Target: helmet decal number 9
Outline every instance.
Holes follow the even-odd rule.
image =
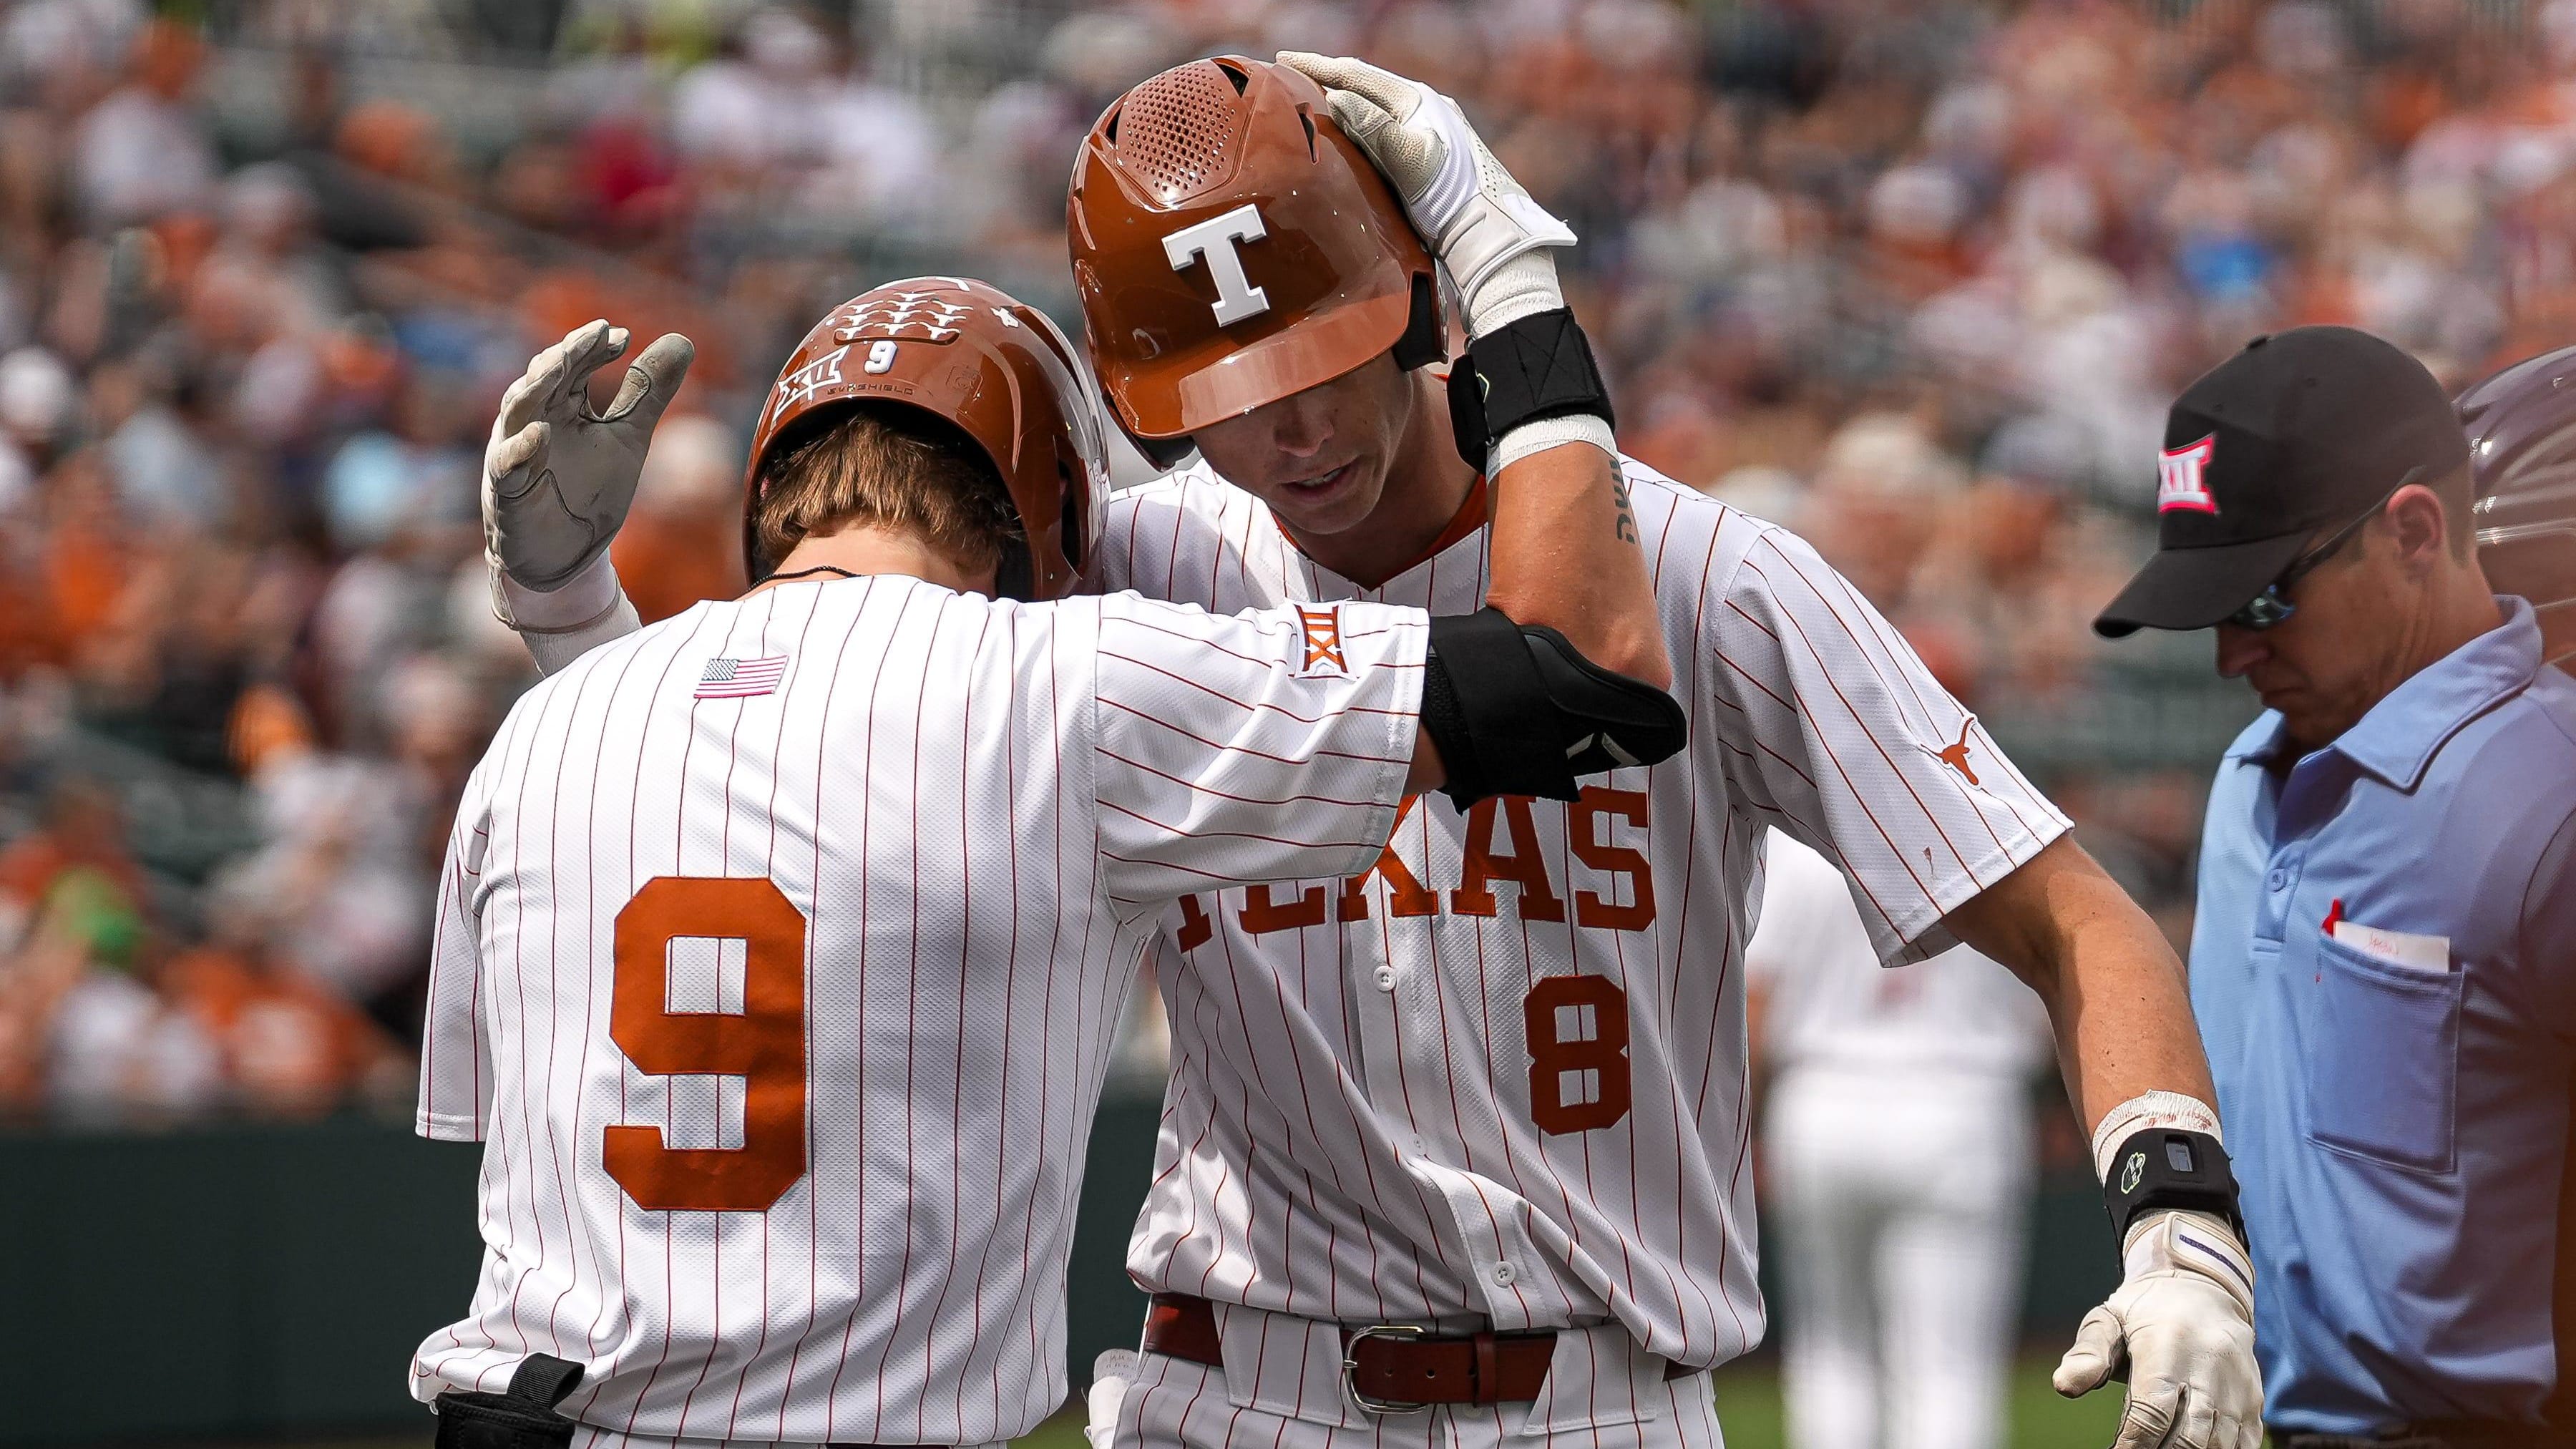
[[[897,343],[889,339],[880,339],[871,343],[863,361],[863,372],[870,374],[882,374],[888,372],[893,364],[897,350]]]
[[[640,1072],[656,1075],[733,1075],[745,1078],[742,1147],[730,1149],[668,1148],[660,1127],[616,1124],[605,1128],[604,1167],[638,1205],[651,1210],[766,1211],[807,1171],[807,1084],[804,956],[808,922],[776,885],[767,879],[664,876],[649,881],[615,918],[611,1038]],[[683,938],[736,939],[746,944],[741,1012],[675,1012],[668,1008],[669,946]]]
[[[1629,1114],[1632,1096],[1628,1047],[1630,1036],[1626,993],[1610,979],[1593,974],[1541,978],[1524,998],[1524,1013],[1531,1065],[1529,1080],[1532,1121],[1547,1135],[1564,1135],[1612,1126]]]

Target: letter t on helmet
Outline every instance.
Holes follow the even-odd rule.
[[[1151,460],[1168,468],[1187,455],[1189,433],[1339,377],[1391,349],[1408,370],[1443,359],[1446,344],[1435,266],[1388,184],[1340,131],[1321,86],[1284,65],[1229,55],[1175,67],[1140,84],[1109,107],[1083,143],[1068,196],[1068,230],[1089,350],[1112,415]]]

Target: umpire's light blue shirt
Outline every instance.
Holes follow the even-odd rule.
[[[2193,1001],[2212,1066],[2257,1268],[2256,1329],[2270,1425],[2346,1434],[2429,1417],[2474,1417],[2536,1422],[2555,1381],[2552,1307],[2576,997],[2576,682],[2539,662],[2539,632],[2526,602],[2504,598],[2505,622],[2408,680],[2331,745],[2287,765],[2279,715],[2267,711],[2228,750],[2208,804],[2190,968]],[[2449,969],[2438,973],[2385,962],[2325,933],[2337,900],[2346,921],[2449,939]]]

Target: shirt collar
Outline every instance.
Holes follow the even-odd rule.
[[[2290,745],[2286,733],[2286,719],[2278,713],[2268,710],[2225,752],[2224,760],[2270,766]]]
[[[2531,606],[2519,597],[2497,596],[2504,621],[2401,683],[2328,747],[2400,791],[2413,789],[2442,745],[2461,728],[2504,699],[2528,686],[2540,666],[2540,635]],[[2277,720],[2270,740],[2258,752],[2268,753],[2284,743]]]

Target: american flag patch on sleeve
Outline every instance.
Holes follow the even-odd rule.
[[[747,659],[724,657],[710,658],[703,668],[694,697],[700,699],[740,698],[768,694],[780,684],[788,661],[787,655]]]

